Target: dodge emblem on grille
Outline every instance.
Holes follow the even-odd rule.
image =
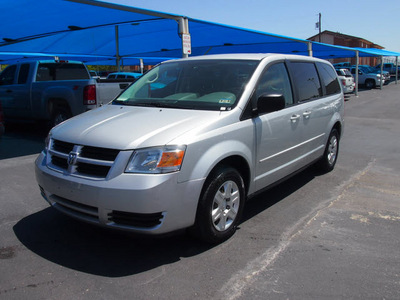
[[[72,165],[76,163],[77,157],[77,153],[75,152],[70,152],[68,156],[68,160],[67,161],[69,165]]]

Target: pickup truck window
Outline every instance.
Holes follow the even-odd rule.
[[[29,73],[30,65],[28,64],[22,64],[20,67],[19,73],[18,76],[18,84],[25,84],[27,81]]]
[[[189,109],[218,110],[228,110],[232,109],[240,98],[248,81],[249,81],[255,69],[259,62],[251,60],[199,60],[195,61],[187,60],[179,60],[181,61],[170,62],[162,64],[154,68],[139,79],[115,100],[112,104],[118,104],[140,106],[150,106]]]
[[[36,78],[36,81],[43,81],[66,80],[73,80],[86,79],[90,79],[89,73],[83,64],[59,63],[41,63],[38,67]]]
[[[12,85],[14,82],[15,75],[17,68],[17,66],[16,65],[12,65],[4,69],[4,70],[0,75],[0,85]]]

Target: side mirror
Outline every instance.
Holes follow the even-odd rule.
[[[278,111],[284,108],[285,108],[285,99],[283,95],[281,94],[262,94],[257,100],[257,106],[255,110],[255,111],[258,115],[262,114]]]

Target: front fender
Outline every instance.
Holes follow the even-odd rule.
[[[180,182],[191,180],[205,180],[217,164],[230,157],[240,157],[245,161],[250,172],[250,178],[253,178],[254,154],[254,128],[252,122],[250,121],[245,121],[249,125],[222,135],[217,135],[211,138],[205,139],[192,144],[188,145],[179,178]]]

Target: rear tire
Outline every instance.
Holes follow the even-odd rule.
[[[63,122],[73,116],[69,110],[69,109],[62,107],[58,107],[56,108],[55,108],[51,116],[50,125],[51,128]]]
[[[374,80],[370,79],[367,79],[365,82],[365,86],[368,90],[369,89],[375,88],[376,84]]]
[[[333,170],[337,161],[339,150],[339,134],[337,130],[336,129],[332,129],[331,133],[330,133],[326,147],[323,155],[321,159],[318,161],[317,166],[321,171],[325,173],[329,172]]]
[[[197,211],[195,225],[191,228],[191,232],[198,238],[206,242],[213,244],[220,243],[230,238],[235,232],[240,221],[244,206],[245,198],[245,189],[243,180],[239,172],[234,168],[222,166],[215,170],[207,179],[200,198]]]

